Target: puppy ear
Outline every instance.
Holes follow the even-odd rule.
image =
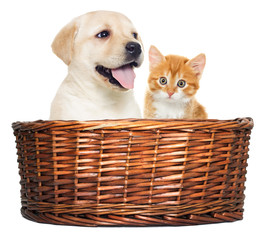
[[[201,53],[203,54],[200,54],[194,58],[189,60],[186,64],[190,66],[195,72],[198,79],[200,79],[202,75],[206,62],[206,58],[205,54]]]
[[[149,58],[150,70],[152,70],[153,69],[163,61],[165,61],[165,58],[161,53],[155,46],[151,46],[149,50]]]
[[[73,52],[74,44],[74,40],[78,30],[77,22],[75,18],[74,20],[61,29],[60,31],[55,38],[52,44],[52,49],[55,54],[62,60],[63,60],[65,64],[69,65],[71,61]]]

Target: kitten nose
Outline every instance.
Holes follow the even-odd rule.
[[[142,51],[141,46],[139,43],[133,42],[128,42],[125,48],[126,48],[126,50],[129,54],[135,58],[138,58]]]
[[[175,92],[173,91],[167,91],[167,92],[169,96],[170,99],[171,97]]]

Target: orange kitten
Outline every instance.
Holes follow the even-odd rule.
[[[150,74],[148,80],[148,87],[145,98],[144,115],[145,118],[166,118],[189,119],[207,119],[207,114],[204,107],[195,100],[195,95],[199,87],[199,83],[205,64],[206,59],[204,54],[200,54],[194,58],[189,60],[185,57],[174,55],[163,56],[156,47],[151,46],[149,52]]]

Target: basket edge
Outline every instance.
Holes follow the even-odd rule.
[[[103,120],[91,120],[87,121],[67,120],[47,120],[25,121],[19,121],[13,122],[11,126],[14,131],[35,131],[47,129],[52,128],[68,128],[72,129],[77,128],[83,130],[110,129],[134,129],[143,128],[148,129],[165,128],[184,129],[189,128],[194,129],[207,128],[212,129],[237,128],[252,129],[254,126],[254,120],[250,117],[246,117],[242,118],[238,118],[231,120],[208,119],[204,120],[180,119],[134,119],[130,118],[126,119],[115,119],[111,120],[107,119]]]

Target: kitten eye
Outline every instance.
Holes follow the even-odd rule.
[[[184,80],[179,80],[177,84],[177,86],[181,88],[185,87],[186,83]]]
[[[159,80],[159,83],[162,85],[166,85],[167,83],[167,79],[165,77],[161,77]]]
[[[101,32],[96,35],[97,38],[106,38],[110,35],[109,31],[105,30]]]
[[[138,34],[137,33],[133,33],[133,36],[136,40],[138,38]]]

